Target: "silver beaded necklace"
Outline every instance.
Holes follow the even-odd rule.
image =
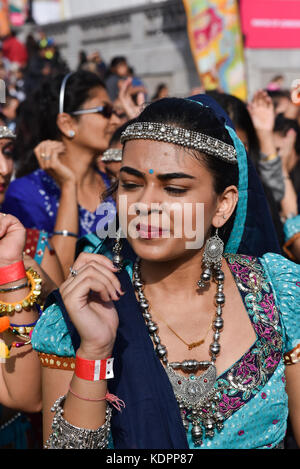
[[[217,356],[220,352],[220,346],[219,342],[221,331],[223,327],[222,309],[225,303],[224,286],[224,274],[219,264],[214,272],[214,279],[217,284],[217,292],[215,296],[216,306],[216,314],[213,322],[214,338],[209,350],[210,351],[211,361],[184,360],[183,362],[168,362],[166,346],[162,345],[158,333],[158,325],[153,321],[149,310],[150,306],[143,292],[144,285],[141,279],[140,270],[140,258],[137,259],[134,265],[133,278],[133,282],[148,330],[154,344],[157,355],[165,366],[165,369],[172,386],[177,401],[179,405],[181,415],[184,426],[187,432],[191,423],[192,427],[191,433],[194,445],[201,446],[204,433],[207,437],[211,438],[215,435],[215,430],[222,431],[224,418],[218,409],[218,404],[222,397],[221,386],[215,386],[217,378],[216,368],[215,364]],[[181,370],[191,375],[186,377],[179,374],[174,370]],[[194,374],[200,369],[206,369],[199,377]]]

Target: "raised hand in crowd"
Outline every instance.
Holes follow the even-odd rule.
[[[128,78],[125,80],[121,80],[119,83],[119,94],[118,99],[127,115],[128,119],[133,119],[137,117],[141,113],[143,106],[145,102],[145,95],[143,91],[139,89],[137,93],[136,102],[132,98],[133,93],[133,89],[131,85],[132,83],[132,78]]]
[[[255,94],[252,100],[248,105],[248,109],[259,140],[260,148],[261,152],[267,157],[271,159],[276,157],[276,149],[273,136],[273,131],[275,120],[275,113],[273,104],[272,99],[268,96],[267,92],[263,90],[258,90]]]

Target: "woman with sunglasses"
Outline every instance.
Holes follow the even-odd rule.
[[[282,448],[287,424],[288,404],[296,438],[300,442],[299,394],[300,292],[299,281],[300,267],[279,255],[279,248],[260,182],[242,144],[224,111],[209,97],[201,95],[187,99],[166,98],[150,104],[122,134],[123,156],[117,190],[119,229],[116,236],[97,242],[88,236],[81,243],[82,252],[75,261],[70,276],[59,289],[49,297],[46,309],[33,332],[32,345],[39,352],[43,366],[44,438],[46,448],[104,448],[112,444],[115,449],[261,449]]]
[[[111,135],[119,124],[119,119],[113,110],[104,85],[97,75],[86,71],[80,71],[63,76],[44,81],[39,89],[28,101],[32,107],[33,122],[26,122],[19,115],[18,136],[22,146],[31,148],[27,158],[21,161],[17,174],[18,178],[12,182],[8,190],[2,210],[18,217],[25,227],[47,231],[52,237],[52,241],[66,274],[74,256],[76,239],[88,233],[96,232],[97,224],[102,217],[100,194],[108,187],[109,181],[106,175],[95,168],[95,162],[98,155],[107,149]],[[31,138],[30,146],[26,142],[28,125]],[[48,141],[60,143],[54,145]],[[30,128],[35,123],[35,129]]]

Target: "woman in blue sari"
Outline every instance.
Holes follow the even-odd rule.
[[[124,148],[118,188],[120,229],[116,239],[89,236],[80,242],[79,255],[67,280],[49,299],[47,308],[40,319],[32,336],[33,348],[38,351],[43,368],[44,418],[44,438],[46,448],[130,448],[167,449],[282,448],[287,423],[288,405],[296,439],[300,440],[298,393],[299,383],[299,314],[300,308],[299,266],[276,254],[278,247],[260,186],[242,145],[228,121],[212,100],[202,96],[191,99],[164,99],[148,106],[122,136]],[[181,210],[190,210],[190,231],[177,236],[182,219],[174,217]],[[204,204],[204,217],[197,219],[197,203]],[[174,216],[167,208],[174,203]],[[127,234],[127,240],[121,238],[122,232]]]
[[[31,124],[23,117],[18,125],[16,147],[25,147],[24,143],[31,129],[32,139],[27,157],[22,155],[17,172],[18,178],[13,181],[8,188],[2,210],[17,217],[26,228],[33,228],[48,232],[66,274],[74,258],[76,239],[94,231],[103,216],[100,195],[109,185],[109,180],[105,173],[100,172],[95,166],[96,158],[107,149],[110,138],[120,121],[113,109],[103,84],[97,75],[86,71],[80,71],[61,77],[52,78],[42,83],[40,89],[29,99],[34,117],[35,129],[28,128]],[[112,207],[113,217],[116,211]]]

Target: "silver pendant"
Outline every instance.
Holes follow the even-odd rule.
[[[192,424],[191,432],[193,441],[195,446],[201,446],[204,433],[207,438],[213,438],[216,430],[221,431],[223,427],[224,416],[219,412],[219,403],[222,397],[222,393],[221,389],[215,386],[217,374],[215,365],[211,364],[207,370],[202,375],[197,377],[192,375],[188,378],[176,373],[168,363],[166,370],[168,376],[180,408],[181,415],[185,429],[188,430],[189,424]]]
[[[174,391],[176,398],[180,400],[187,409],[193,408],[195,406],[201,406],[202,401],[204,401],[211,392],[216,381],[216,367],[212,364],[204,373],[197,377],[192,375],[188,378],[178,374],[173,370],[168,363],[166,370]]]

